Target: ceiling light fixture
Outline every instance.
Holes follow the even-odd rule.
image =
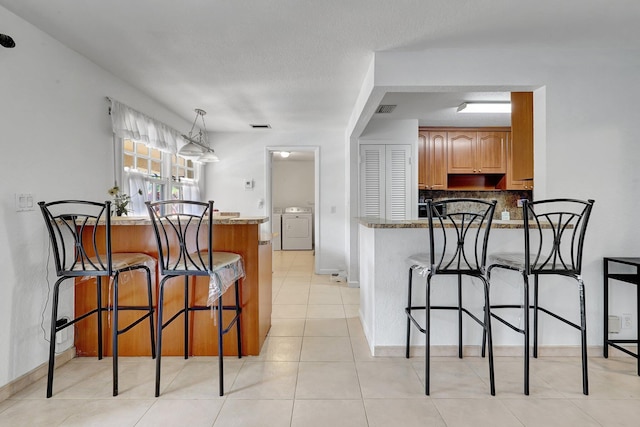
[[[458,113],[511,113],[511,103],[507,101],[506,102],[500,101],[495,102],[465,102],[460,105],[457,110]]]
[[[287,158],[289,157],[291,153],[287,151],[282,151],[281,150],[280,155],[283,158]]]
[[[209,145],[204,117],[207,112],[199,108],[195,109],[196,116],[188,135],[181,135],[188,143],[181,148],[178,152],[179,155],[186,157],[197,157],[197,161],[206,163],[211,162],[218,162],[219,160],[213,149]],[[199,116],[202,121],[202,129],[198,129],[197,133],[193,133]]]

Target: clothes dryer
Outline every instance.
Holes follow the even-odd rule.
[[[309,250],[313,249],[313,215],[312,208],[308,207],[290,207],[285,209],[282,215],[282,250]]]

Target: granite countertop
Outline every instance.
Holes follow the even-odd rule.
[[[358,218],[360,224],[368,228],[428,228],[428,219],[400,220],[391,220],[382,218],[364,217],[362,218]],[[520,229],[524,228],[524,224],[523,220],[492,220],[492,228],[509,229]]]
[[[254,225],[252,224],[258,225],[269,221],[269,217],[255,216],[240,217],[240,216],[222,214],[222,215],[214,215],[214,225],[226,224],[227,225]],[[111,218],[111,226],[136,226],[151,225],[151,221],[149,217],[143,216],[115,216]],[[269,244],[272,240],[274,235],[271,233],[259,233],[258,242],[259,245],[264,245]]]
[[[226,215],[215,215],[213,222],[214,224],[229,224],[233,225],[250,224],[261,224],[269,221],[269,217],[261,216],[246,216],[246,217]],[[111,225],[150,225],[152,220],[147,216],[127,216],[115,217],[111,217]]]

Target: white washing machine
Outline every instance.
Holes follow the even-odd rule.
[[[282,208],[274,208],[272,215],[272,231],[273,235],[272,242],[272,249],[278,251],[282,249],[282,212],[283,212]]]
[[[312,208],[308,207],[290,207],[285,209],[282,215],[282,250],[313,250],[313,215]]]

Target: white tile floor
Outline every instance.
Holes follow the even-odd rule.
[[[582,396],[579,358],[545,357],[532,361],[531,396],[522,395],[521,358],[496,358],[497,396],[489,396],[486,360],[475,357],[433,359],[430,398],[423,395],[423,358],[374,358],[370,356],[357,315],[359,300],[358,291],[312,273],[313,256],[312,252],[275,252],[274,257],[273,327],[259,357],[226,358],[225,371],[226,396],[217,396],[217,358],[163,358],[163,388],[160,398],[153,398],[154,361],[147,358],[122,358],[119,397],[111,397],[111,365],[109,360],[78,358],[61,367],[56,373],[53,399],[45,399],[45,378],[0,404],[0,426],[246,426],[341,427],[376,426],[637,426],[640,418],[640,378],[636,374],[636,360],[628,356],[605,360],[598,353],[590,356],[590,396]]]

